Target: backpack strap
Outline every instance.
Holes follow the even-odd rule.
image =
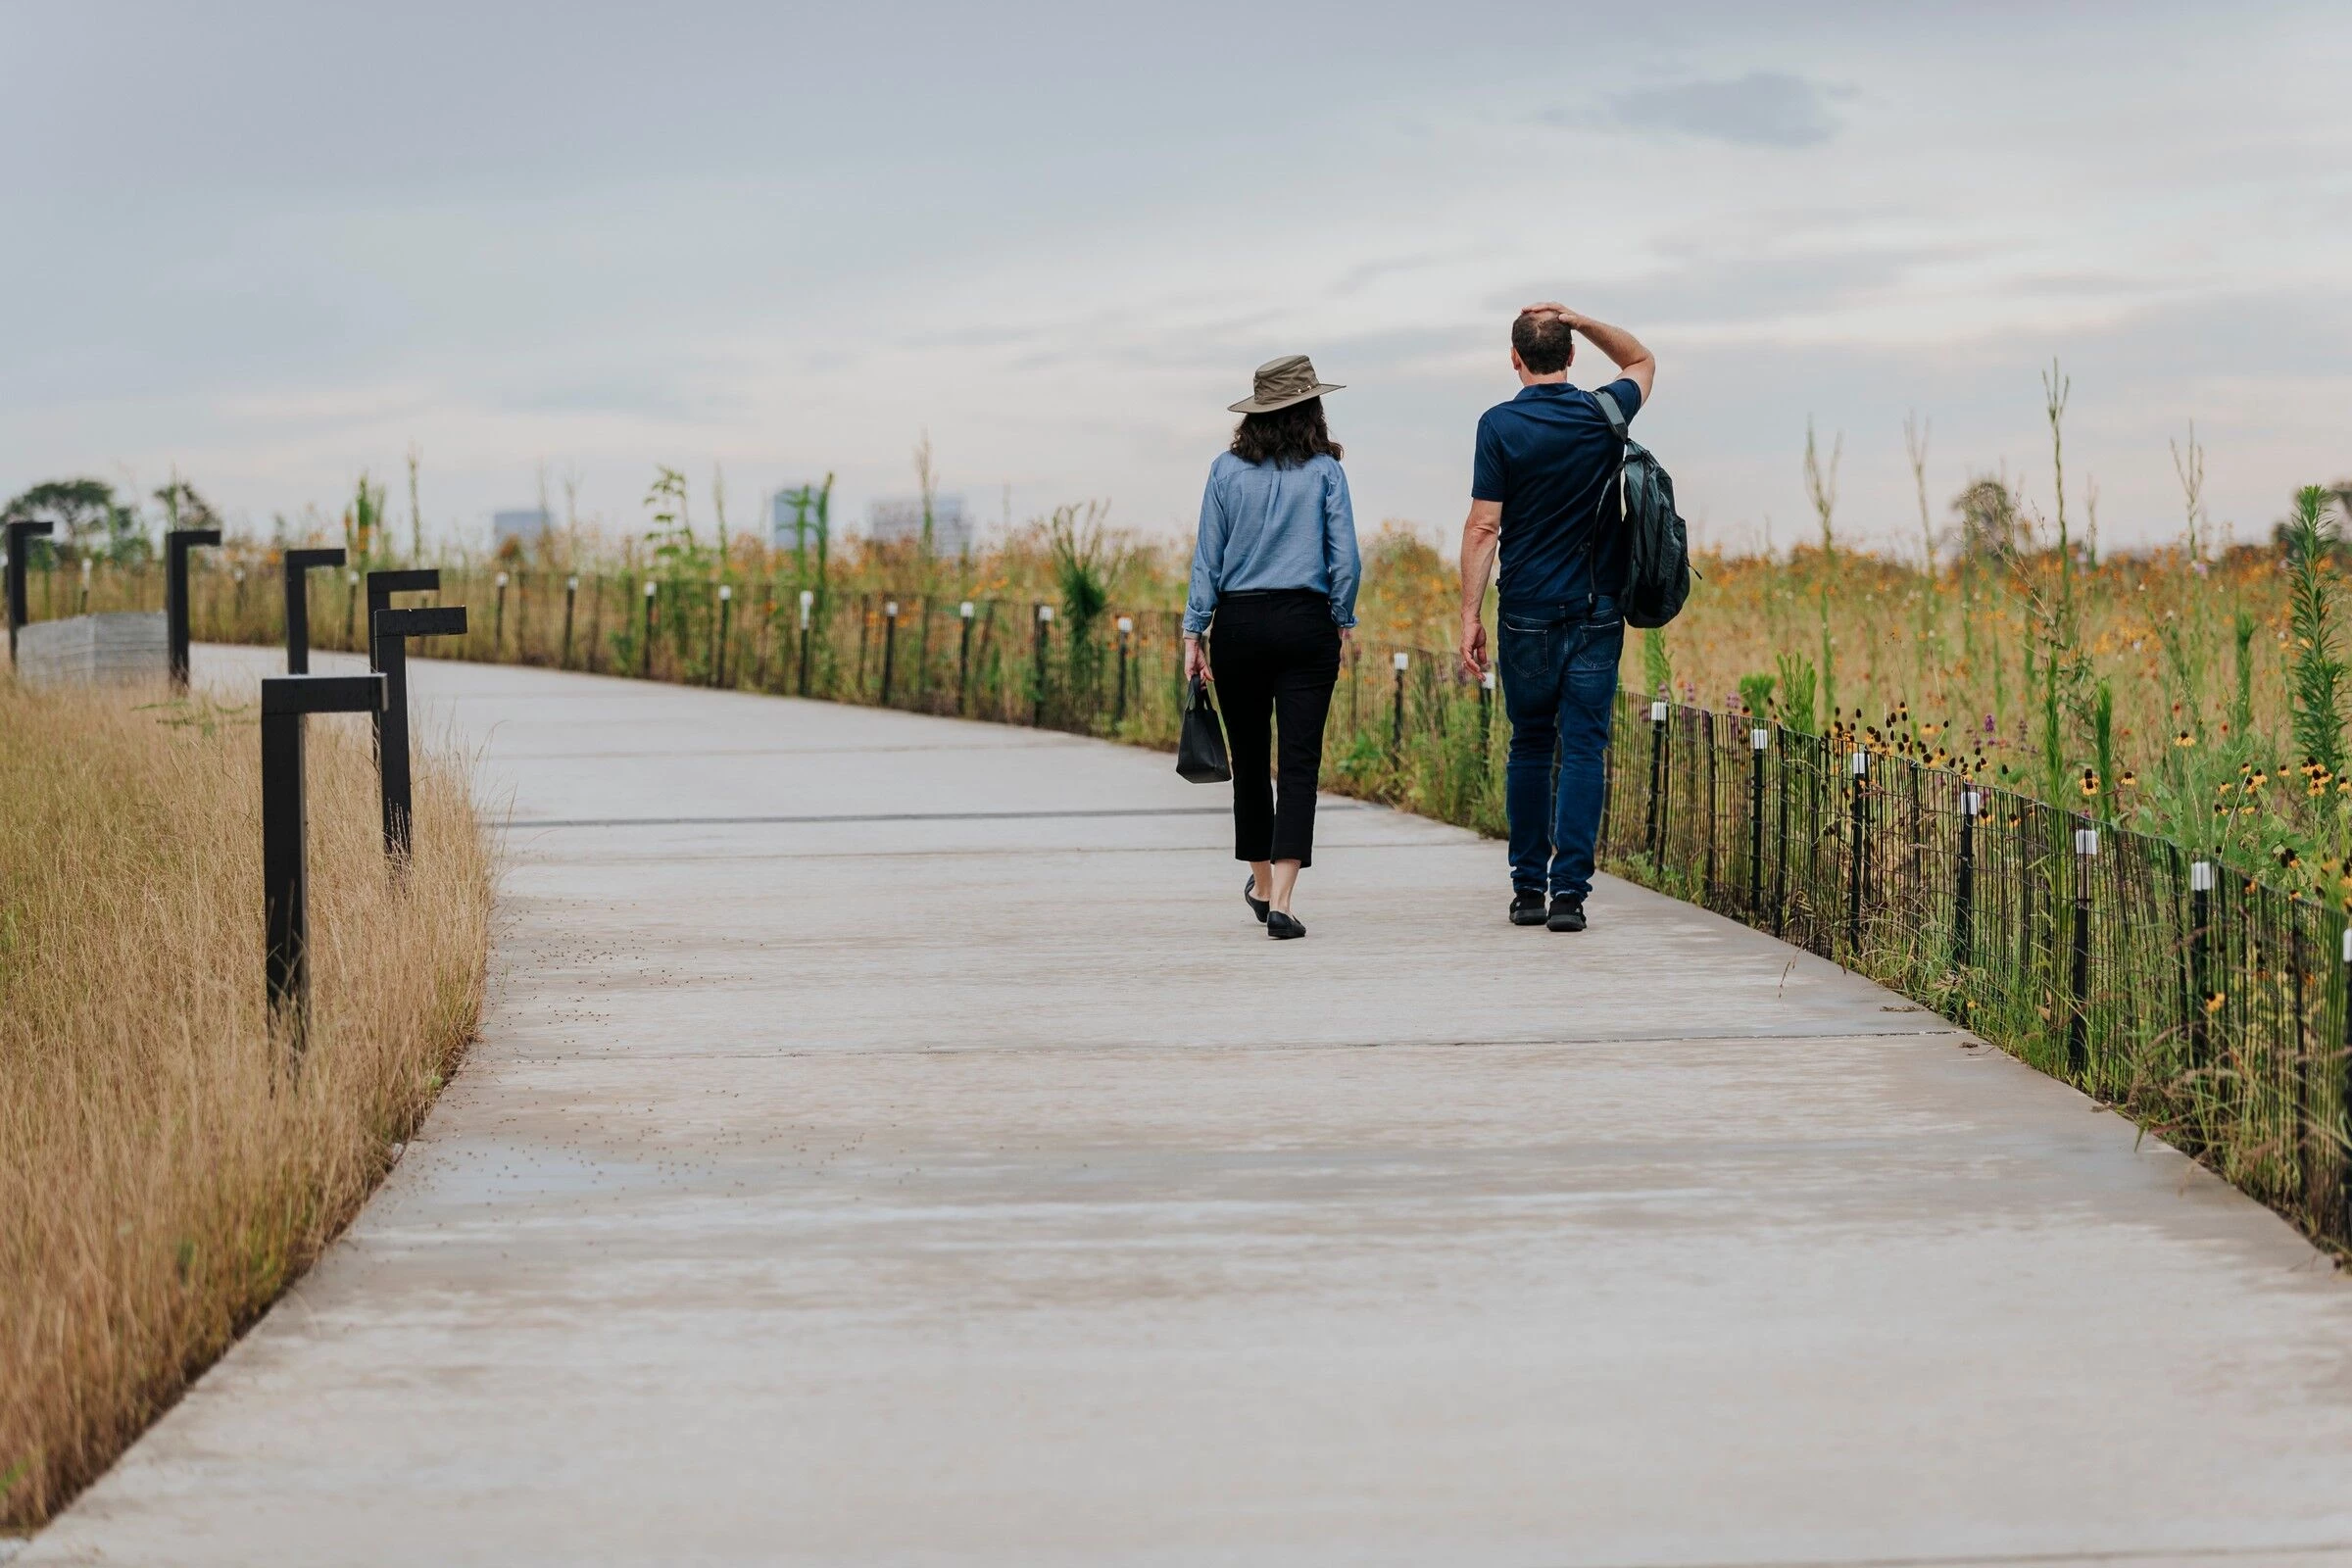
[[[1629,429],[1628,422],[1612,395],[1603,388],[1592,394],[1604,416],[1616,437],[1621,441],[1629,440]]]

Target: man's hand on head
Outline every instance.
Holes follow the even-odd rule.
[[[1536,302],[1523,308],[1521,315],[1528,315],[1555,317],[1567,322],[1572,329],[1581,328],[1584,319],[1580,315],[1558,302]]]

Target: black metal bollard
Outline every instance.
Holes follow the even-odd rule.
[[[189,684],[190,657],[190,607],[188,583],[188,554],[193,547],[218,547],[221,537],[219,528],[169,530],[166,535],[166,605],[169,680],[175,690],[185,690]]]
[[[1858,751],[1851,754],[1851,845],[1849,870],[1848,959],[1858,963],[1861,948],[1863,893],[1866,855],[1868,753]]]
[[[960,715],[968,710],[968,685],[971,644],[975,608],[973,602],[967,600],[960,602],[958,611],[960,623],[956,710]]]
[[[801,590],[799,597],[799,639],[797,676],[797,694],[805,699],[808,694],[808,656],[814,592],[809,590]]]
[[[1953,961],[1955,968],[1964,969],[1973,963],[1973,945],[1976,860],[1975,852],[1975,824],[1981,809],[1981,794],[1973,789],[1963,789],[1960,800],[1961,810],[1956,859],[1953,918],[1954,925]]]
[[[1762,887],[1765,789],[1765,756],[1771,740],[1771,730],[1762,726],[1751,726],[1750,824],[1748,901],[1751,923],[1760,918],[1762,906]]]
[[[288,674],[308,674],[310,667],[310,644],[307,584],[309,570],[345,564],[346,550],[338,548],[289,549],[283,553],[284,631]]]
[[[372,569],[367,573],[365,586],[368,649],[370,669],[380,671],[376,659],[373,630],[377,613],[389,607],[393,594],[438,591],[440,587],[439,568]],[[379,709],[371,719],[374,743],[380,759],[383,736],[382,712]]]
[[[1115,620],[1118,639],[1117,682],[1113,719],[1114,729],[1123,723],[1126,710],[1130,647],[1134,624],[1131,617],[1122,615]]]
[[[493,660],[502,659],[504,654],[503,633],[504,612],[510,578],[508,572],[501,570],[494,577],[495,600],[494,606]]]
[[[2087,1001],[2090,949],[2091,868],[2098,853],[2098,831],[2094,828],[2077,828],[2074,835],[2076,856],[2067,1051],[2069,1071],[2078,1079],[2086,1077],[2089,1066],[2087,1044]]]
[[[16,662],[19,630],[30,620],[25,571],[28,539],[54,534],[53,522],[21,520],[8,522],[5,532],[6,550],[5,585],[9,650],[12,669]]]
[[[1659,856],[1661,831],[1664,762],[1668,723],[1668,704],[1662,701],[1654,701],[1650,706],[1651,736],[1650,786],[1644,843],[1644,850],[1654,865]]]
[[[1048,673],[1048,649],[1051,623],[1054,616],[1054,607],[1042,603],[1036,605],[1033,643],[1034,654],[1032,726],[1041,726]]]
[[[385,681],[385,694],[379,716],[377,752],[383,834],[386,852],[397,871],[406,867],[412,848],[413,801],[409,710],[406,682],[407,639],[413,636],[464,635],[468,625],[466,607],[436,607],[376,611],[371,627],[371,663]]]
[[[641,678],[651,678],[656,626],[658,584],[648,579],[643,585],[643,598],[644,602],[640,668]]]
[[[891,706],[895,669],[895,645],[899,614],[899,602],[890,599],[884,604],[885,642],[881,680],[880,706],[887,708]]]
[[[2211,994],[2209,967],[2211,920],[2215,868],[2212,861],[2199,859],[2190,865],[2190,919],[2189,950],[2192,993],[2189,1022],[2189,1054],[2191,1070],[2201,1070],[2211,1063],[2208,999]]]
[[[79,561],[79,589],[77,613],[84,615],[88,613],[93,563],[89,557],[85,556]]]
[[[2352,1150],[2352,925],[2348,925],[2341,937],[2342,986],[2343,1000],[2337,1085],[2339,1128],[2337,1149]],[[2336,1162],[2336,1193],[2339,1208],[2337,1237],[2352,1237],[2352,1161],[2339,1153]]]
[[[577,575],[570,575],[566,577],[564,624],[559,667],[567,669],[570,665],[572,651],[576,598],[579,582]]]
[[[347,570],[345,581],[345,618],[341,646],[344,651],[360,651],[355,639],[356,629],[356,608],[359,597],[360,576],[358,572]]]
[[[718,589],[718,626],[714,653],[712,685],[723,688],[726,683],[726,663],[731,632],[731,615],[732,586],[722,583]]]
[[[1400,761],[1405,700],[1405,684],[1410,662],[1409,653],[1399,651],[1393,654],[1394,680],[1392,733],[1390,756],[1393,766]]]
[[[386,683],[380,674],[267,677],[262,683],[261,721],[267,999],[271,1021],[285,1036],[290,1053],[298,1057],[307,1037],[310,995],[308,963],[305,771],[305,720],[313,712],[382,711]]]
[[[1788,777],[1787,746],[1786,741],[1775,749],[1778,804],[1776,838],[1773,906],[1773,928],[1776,938],[1785,935],[1788,848],[1789,790]]]

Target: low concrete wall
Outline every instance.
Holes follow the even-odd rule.
[[[168,674],[167,627],[163,612],[89,614],[28,624],[19,631],[17,677],[28,686],[40,687],[119,681],[163,680]]]

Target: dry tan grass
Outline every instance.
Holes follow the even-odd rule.
[[[258,741],[255,717],[139,692],[32,696],[0,676],[0,1527],[37,1525],[102,1469],[305,1268],[351,1216],[416,1124],[476,1025],[489,931],[492,866],[460,765],[445,759],[424,764],[417,780],[416,858],[405,895],[389,891],[366,729],[357,718],[312,719],[310,752],[314,1038],[299,1073],[288,1075],[264,1025]]]

